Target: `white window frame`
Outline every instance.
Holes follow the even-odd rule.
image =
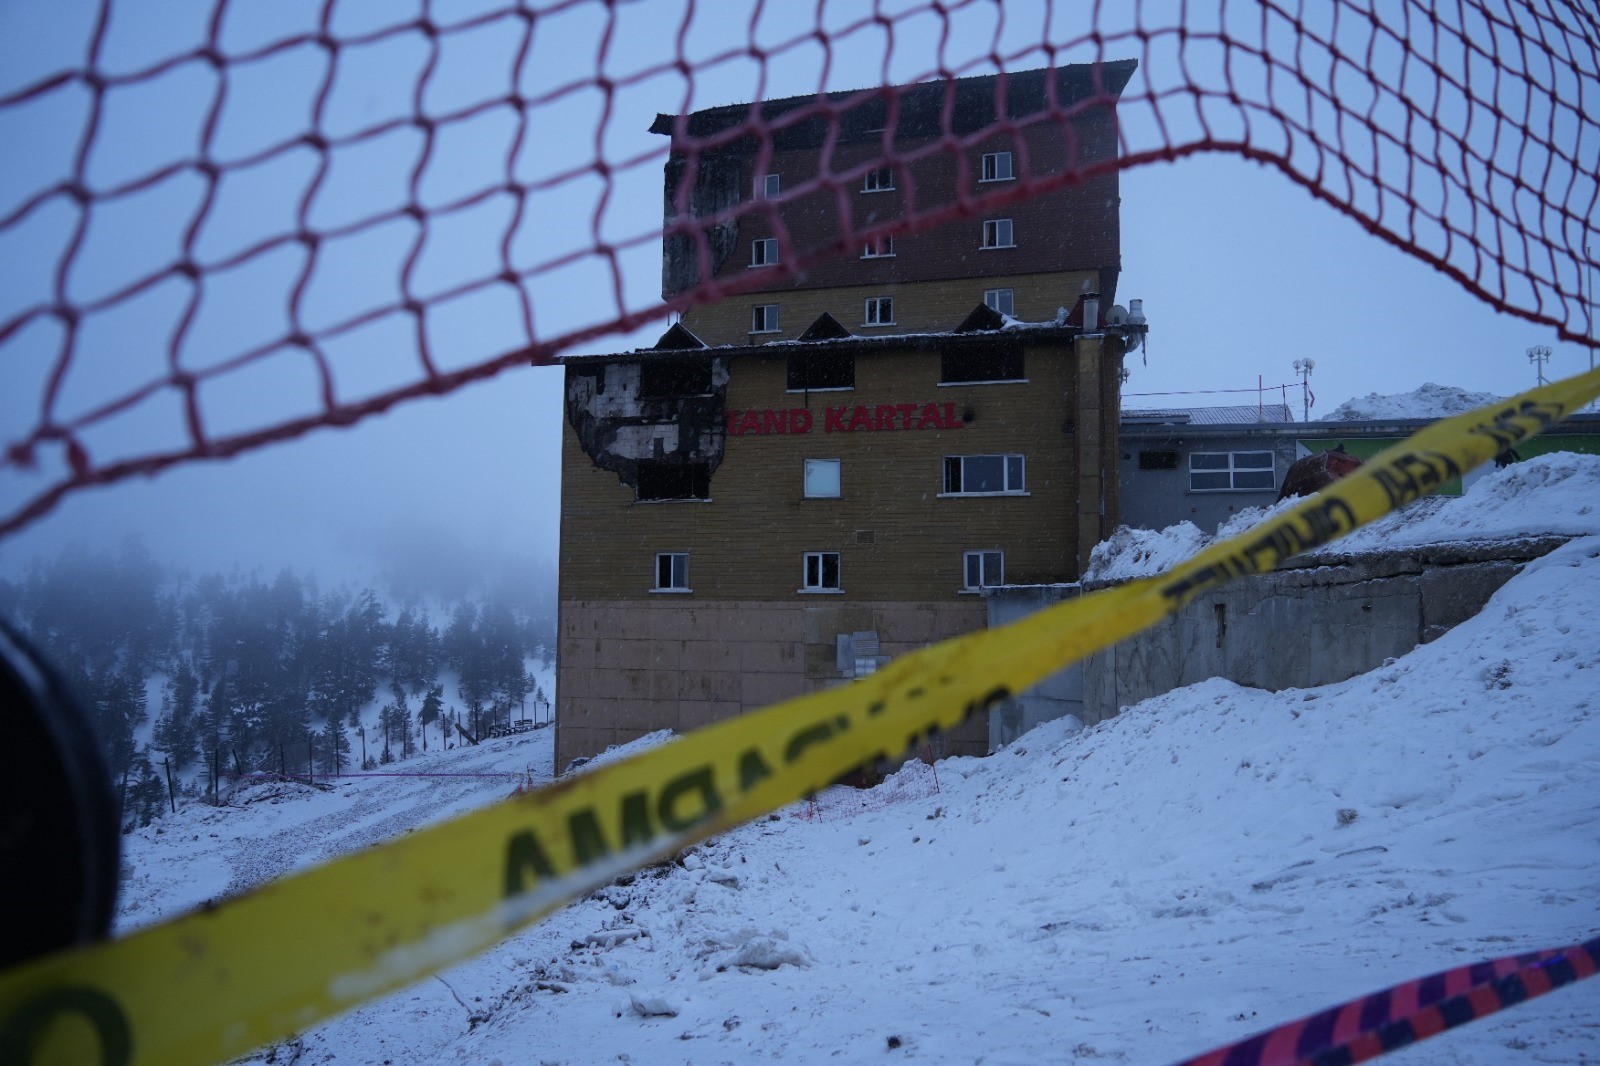
[[[655,593],[683,594],[692,592],[689,582],[689,552],[658,552],[655,557],[655,586],[650,590]],[[667,567],[668,584],[661,584],[663,560],[668,560]],[[682,584],[676,583],[680,576]],[[677,560],[681,560],[681,571],[679,564]]]
[[[895,325],[893,314],[893,296],[888,296],[866,297],[864,311],[863,326],[878,327]]]
[[[779,304],[760,304],[752,306],[751,334],[780,333],[779,318]]]
[[[883,236],[864,242],[861,258],[865,259],[886,258],[895,256],[893,236]]]
[[[802,585],[798,592],[816,594],[837,594],[842,592],[842,560],[841,553],[836,551],[813,551],[803,553]],[[832,556],[835,584],[826,585],[826,559]],[[817,583],[811,583],[814,576]]]
[[[1010,288],[986,289],[982,298],[985,306],[1000,314],[1013,317],[1015,304],[1014,289]]]
[[[963,552],[962,591],[974,592],[1004,584],[1004,552],[999,550],[972,550]],[[974,562],[976,562],[979,581],[976,585],[971,581]],[[997,572],[991,575],[987,564],[992,557]]]
[[[894,191],[896,187],[894,169],[891,165],[868,170],[863,177],[862,193],[868,193]]]
[[[1026,459],[1022,453],[1000,453],[996,454],[945,455],[941,473],[943,491],[939,495],[945,497],[993,496],[1027,496]],[[969,490],[964,487],[970,482],[965,468],[969,460],[996,459],[1001,460],[1002,488],[998,490]],[[952,460],[959,461],[961,470],[960,483],[963,487],[959,489],[952,489],[949,474],[949,465]]]
[[[778,198],[781,187],[780,175],[775,173],[768,173],[760,176],[756,190],[756,198],[770,200]]]
[[[778,242],[776,238],[761,238],[751,241],[751,260],[749,266],[753,268],[765,267],[778,263],[779,257]]]
[[[1015,176],[1012,151],[1001,151],[992,153],[985,153],[982,157],[980,173],[980,182],[997,182],[1014,180]],[[1004,174],[1000,173],[1003,164]]]
[[[802,488],[804,497],[812,499],[834,499],[842,497],[842,461],[837,458],[806,458],[803,462],[803,475]],[[830,465],[833,471],[832,476],[833,492],[812,491],[813,485],[812,470],[826,470]]]
[[[1188,467],[1188,491],[1192,493],[1243,492],[1259,492],[1272,491],[1277,488],[1276,455],[1271,449],[1244,449],[1224,452],[1190,452]],[[1195,479],[1196,475],[1227,475],[1227,486],[1196,487]],[[1264,472],[1268,474],[1268,483],[1260,485],[1238,485],[1239,475],[1258,475]],[[1201,457],[1226,457],[1227,466],[1196,467],[1195,460]],[[1266,456],[1269,466],[1241,465],[1240,457]]]
[[[982,249],[988,249],[1015,248],[1013,219],[1008,218],[984,220],[983,224]],[[1003,235],[1004,242],[1000,241]]]

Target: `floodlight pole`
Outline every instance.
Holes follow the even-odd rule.
[[[1292,366],[1301,380],[1302,387],[1303,413],[1303,421],[1309,422],[1309,405],[1310,401],[1309,384],[1309,378],[1314,370],[1315,364],[1314,360],[1310,358],[1303,358],[1294,360]]]
[[[1547,345],[1537,345],[1527,348],[1527,356],[1530,362],[1536,367],[1537,383],[1540,387],[1548,383],[1542,370],[1544,365],[1549,360],[1552,354],[1552,348]]]

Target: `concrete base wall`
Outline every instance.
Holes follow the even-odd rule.
[[[804,603],[694,600],[664,595],[641,601],[565,601],[561,604],[556,707],[556,768],[565,769],[575,758],[588,757],[663,728],[682,732],[850,680],[839,668],[838,635],[874,631],[880,639],[879,656],[886,659],[985,626],[985,607],[975,595],[953,602],[828,602],[829,597],[807,597]],[[942,739],[942,754],[985,754],[988,749],[987,722],[976,721]]]
[[[1142,700],[1214,677],[1272,691],[1334,683],[1371,670],[1435,638],[1479,612],[1490,597],[1528,561],[1554,549],[1559,537],[1484,546],[1447,548],[1423,552],[1339,557],[1243,579],[1201,597],[1167,620],[1052,677],[1041,686],[991,713],[990,746],[997,749],[1038,723],[1071,713],[1090,726]],[[989,595],[990,625],[995,626],[1079,593],[1074,586],[999,589]]]
[[[1071,715],[1085,722],[1082,664],[1075,664],[1043,680],[1027,692],[991,710],[989,721],[989,752],[1000,750],[1037,725]],[[1010,586],[992,590],[986,595],[990,628],[1015,621],[1065,600],[1077,598],[1082,593],[1079,585],[1047,585],[1043,586]]]

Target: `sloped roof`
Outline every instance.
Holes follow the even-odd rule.
[[[1174,409],[1124,409],[1121,413],[1121,421],[1154,424],[1229,425],[1240,424],[1287,423],[1295,421],[1292,410],[1288,404],[1274,403]]]

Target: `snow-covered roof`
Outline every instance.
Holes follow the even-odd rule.
[[[1270,404],[1228,405],[1209,407],[1152,409],[1124,409],[1120,414],[1123,423],[1216,425],[1272,423],[1294,422],[1292,409],[1286,404],[1272,403]]]

